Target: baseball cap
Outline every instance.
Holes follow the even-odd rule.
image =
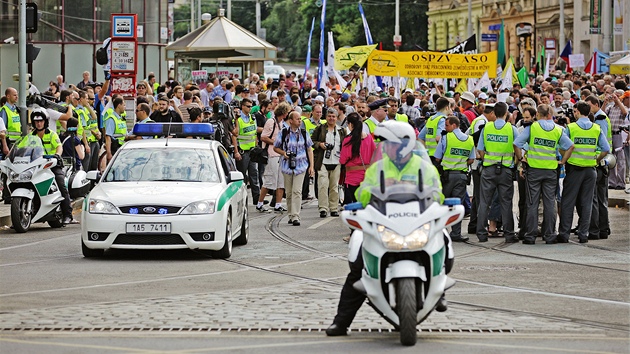
[[[341,100],[344,101],[348,100],[350,97],[351,96],[347,93],[343,93],[341,96]]]
[[[619,98],[622,99],[629,98],[630,96],[630,89],[629,91],[625,91],[623,95]]]
[[[382,88],[380,87],[378,87],[374,90],[377,92],[382,92]]]
[[[480,98],[478,99],[484,99],[484,100],[488,99],[488,95],[484,92],[481,92],[478,97]]]
[[[212,113],[212,111],[211,107],[207,106],[203,108],[203,113]]]
[[[381,108],[387,108],[391,107],[388,104],[388,99],[379,99],[381,100],[377,100],[369,104],[368,107],[371,110],[375,110]]]
[[[312,106],[310,105],[305,105],[302,107],[302,111],[305,112],[312,112]]]
[[[317,95],[314,99],[314,101],[321,102],[323,102],[321,103],[325,102],[324,98],[323,97],[318,95],[318,97]]]

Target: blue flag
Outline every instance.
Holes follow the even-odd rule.
[[[362,20],[365,33],[366,39],[368,45],[372,45],[373,44],[373,40],[371,34],[367,20],[361,3],[359,1],[359,5],[358,3],[360,13]]]
[[[306,74],[307,74],[310,67],[311,57],[311,47],[312,35],[314,28],[314,22],[315,18],[313,16],[309,37],[308,43],[308,47],[305,66],[304,78],[306,78]]]
[[[320,47],[318,65],[318,72],[317,89],[320,90],[323,77],[324,70],[323,65],[324,67],[324,45],[325,35],[324,28],[325,24],[326,6],[326,0],[322,0],[322,11],[320,25],[320,32],[321,30],[320,39]]]

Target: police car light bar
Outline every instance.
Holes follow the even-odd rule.
[[[208,123],[145,123],[139,124],[140,123],[134,125],[133,130],[133,135],[140,136],[159,136],[163,137],[167,136],[184,137],[211,137],[214,133],[214,127]]]

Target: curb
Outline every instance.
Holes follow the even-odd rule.
[[[13,226],[12,225],[11,218],[10,214],[6,215],[0,216],[0,228]],[[77,210],[81,210],[84,198],[79,198],[71,203],[71,204],[73,211],[73,215]]]

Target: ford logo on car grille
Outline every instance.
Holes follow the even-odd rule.
[[[145,213],[154,213],[156,210],[156,208],[152,207],[148,206],[150,207],[144,207],[143,210]]]

